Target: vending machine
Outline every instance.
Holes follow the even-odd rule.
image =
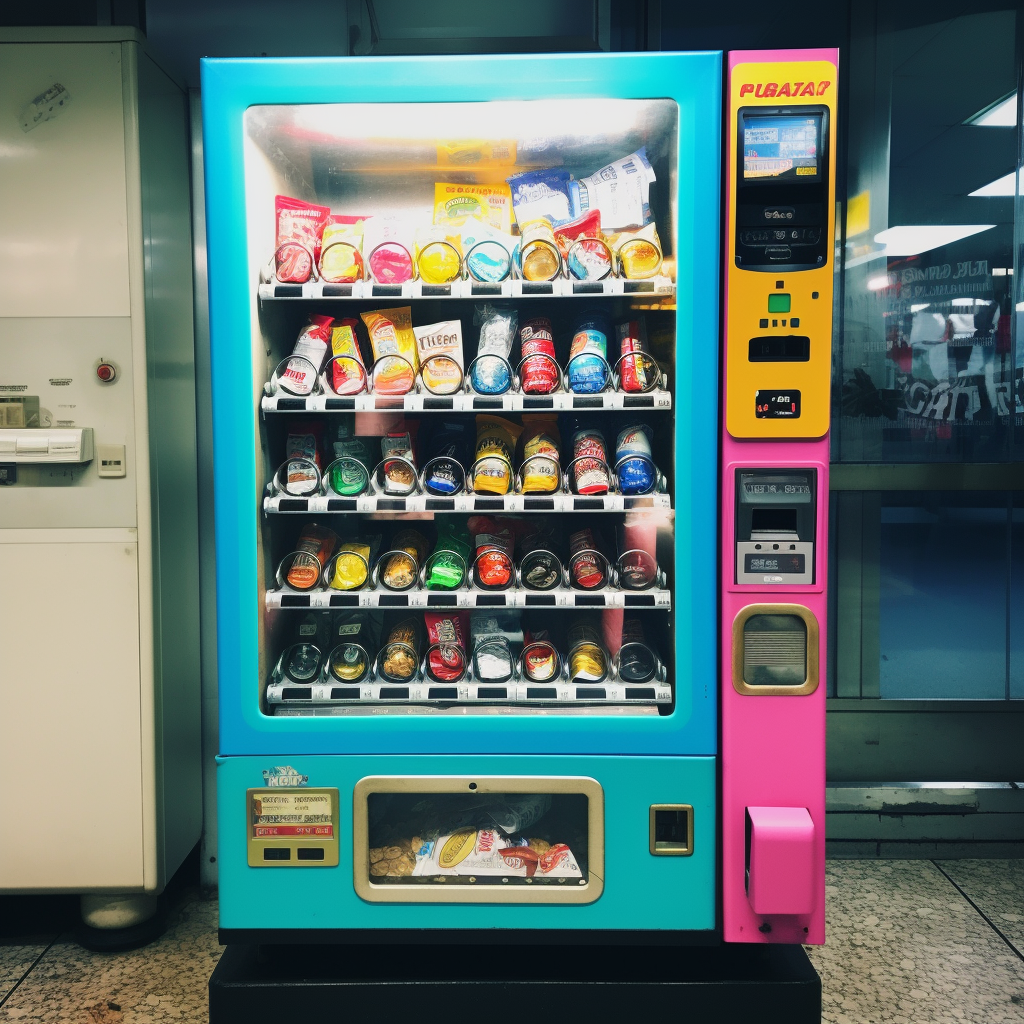
[[[810,815],[820,855],[820,780],[784,789],[805,768],[769,734],[748,748],[745,723],[784,701],[785,729],[824,709],[772,661],[771,644],[792,644],[793,616],[811,632],[824,582],[824,453],[788,441],[818,424],[828,385],[799,362],[756,362],[755,343],[787,349],[802,317],[817,374],[828,354],[820,316],[829,304],[830,173],[823,161],[757,184],[792,207],[825,261],[810,271],[790,258],[747,273],[764,248],[726,236],[727,323],[747,332],[747,312],[764,298],[735,282],[733,268],[792,303],[792,331],[756,328],[740,369],[729,363],[726,400],[719,400],[723,60],[720,52],[372,59],[204,60],[202,76],[215,430],[220,716],[218,791],[221,940],[230,943],[476,941],[617,942],[819,941],[822,877],[816,862],[808,882],[813,908],[759,910],[760,892],[777,888],[779,808]],[[762,484],[802,474],[814,493],[793,503],[808,583],[733,577],[733,550],[785,529]],[[747,691],[722,683],[732,718],[719,717],[719,606],[745,637],[769,633]],[[803,389],[801,419],[754,411],[778,391]],[[818,145],[830,139],[832,94],[814,93]],[[733,420],[732,391],[751,379],[758,395]],[[735,125],[728,125],[724,160],[737,160]],[[751,902],[753,926],[732,908],[738,897]],[[743,762],[743,774],[728,773],[722,751]],[[770,110],[785,135],[789,109]],[[744,827],[756,861],[744,865]],[[728,548],[719,589],[719,541]]]

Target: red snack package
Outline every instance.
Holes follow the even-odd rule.
[[[277,196],[275,203],[276,233],[275,261],[278,282],[303,283],[309,280],[319,261],[323,229],[330,215],[330,209],[284,196]]]
[[[555,351],[551,321],[543,316],[528,320],[520,329],[522,365],[522,392],[530,394],[550,394],[557,389],[559,381],[558,367],[555,361]]]
[[[464,639],[465,633],[461,616],[451,613],[434,613],[427,611],[424,616],[428,635],[428,643],[438,647],[429,652],[427,668],[430,675],[436,680],[442,682],[457,682],[465,673],[467,664]]]
[[[569,535],[570,571],[575,584],[584,589],[591,589],[602,586],[605,582],[605,571],[603,562],[596,554],[600,549],[597,539],[589,527]]]
[[[620,357],[647,352],[647,342],[645,321],[642,316],[638,319],[619,323],[617,328],[620,344]],[[622,358],[619,368],[622,390],[626,392],[637,392],[645,390],[649,386],[646,368],[647,363],[641,357]]]
[[[564,844],[556,844],[540,855],[539,860],[540,870],[544,873],[550,872],[564,860],[571,856],[570,848]]]
[[[576,241],[582,238],[602,239],[600,212],[599,208],[590,211],[573,221],[562,225],[554,229],[555,240],[564,259],[568,257],[569,250]]]
[[[510,868],[520,868],[525,867],[527,877],[533,877],[536,873],[540,857],[536,851],[527,846],[510,846],[501,848],[498,851]]]
[[[472,517],[468,522],[468,527],[473,538],[476,557],[476,575],[478,583],[484,586],[497,588],[507,586],[511,581],[513,570],[512,554],[514,546],[514,536],[510,528],[487,517]]]
[[[607,468],[607,458],[604,437],[600,431],[591,429],[580,429],[573,436],[573,456],[574,460],[573,469],[578,493],[584,495],[608,493],[610,483]]]

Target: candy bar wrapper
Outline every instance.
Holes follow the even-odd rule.
[[[275,200],[276,243],[275,248],[275,265],[278,282],[303,283],[311,279],[320,260],[322,234],[330,214],[330,209],[293,198],[278,195]]]
[[[412,874],[417,877],[432,876],[463,876],[553,878],[582,878],[583,874],[569,847],[564,844],[549,845],[545,842],[509,839],[495,829],[480,829],[439,836],[436,840],[423,842],[416,852],[416,864]]]

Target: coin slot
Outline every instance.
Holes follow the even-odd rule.
[[[693,852],[693,806],[685,804],[657,804],[650,807],[649,818],[649,847],[651,855],[662,856],[690,856]]]
[[[325,858],[325,852],[324,848],[300,847],[296,850],[297,860],[302,861],[323,861]]]
[[[287,861],[291,859],[291,849],[287,848],[265,848],[263,851],[263,859],[266,861]]]

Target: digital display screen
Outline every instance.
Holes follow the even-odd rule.
[[[801,553],[774,553],[770,554],[746,553],[744,557],[744,573],[763,573],[798,574],[805,574],[805,555]]]
[[[744,504],[810,504],[813,492],[812,481],[809,474],[742,474],[741,479],[741,496]]]
[[[755,395],[755,418],[799,418],[801,393],[797,391],[758,390]]]
[[[746,117],[743,122],[742,134],[743,156],[743,181],[764,181],[791,180],[818,181],[820,174],[820,142],[821,116],[787,114]]]

